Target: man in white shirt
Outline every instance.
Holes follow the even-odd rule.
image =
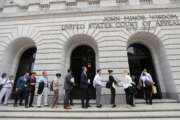
[[[5,95],[5,98],[3,104],[6,105],[7,105],[7,102],[11,93],[13,85],[13,78],[11,75],[10,78],[8,78],[6,73],[3,73],[4,78],[3,76],[2,81],[3,86],[2,90],[0,92],[0,104],[2,100]]]
[[[94,79],[93,84],[96,89],[96,105],[99,109],[100,108],[102,107],[101,100],[101,95],[102,83],[101,70],[102,69],[98,69],[97,72],[97,73]]]
[[[48,106],[48,100],[49,90],[49,86],[48,75],[46,71],[43,71],[42,73],[42,77],[39,78],[39,82],[43,81],[44,82],[44,86],[43,93],[38,95],[37,102],[37,106],[40,107],[41,107],[41,99],[43,94],[44,98],[44,106]]]
[[[152,105],[152,87],[154,83],[152,78],[150,74],[150,72],[149,74],[145,68],[141,75],[140,79],[143,83],[143,85],[145,96],[146,104],[148,104]]]
[[[133,82],[131,77],[130,76],[128,71],[126,70],[125,69],[124,74],[123,87],[125,92],[126,98],[126,104],[131,106],[134,107],[135,106],[134,103],[134,91],[132,89],[132,84],[134,84],[134,82]]]

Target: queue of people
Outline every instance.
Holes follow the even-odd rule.
[[[25,106],[25,108],[34,107],[32,103],[35,103],[34,98],[36,90],[37,92],[37,97],[36,106],[39,107],[46,106],[50,106],[49,99],[49,95],[50,91],[53,91],[52,105],[51,106],[52,108],[56,108],[58,107],[59,95],[59,89],[61,78],[61,73],[56,73],[56,75],[54,79],[50,82],[49,78],[48,80],[48,75],[46,71],[44,71],[43,70],[41,78],[40,76],[38,80],[36,80],[36,74],[35,72],[27,73],[17,79],[15,87],[14,98],[14,107],[21,106]],[[126,98],[126,104],[130,106],[135,107],[134,101],[134,97],[136,89],[136,86],[127,70],[125,70],[123,74],[123,80],[121,81],[123,86]],[[152,94],[154,82],[150,74],[151,73],[148,73],[146,69],[142,72],[142,73],[139,79],[139,86],[143,87],[145,98],[146,104],[152,104]],[[82,108],[86,108],[91,107],[89,103],[89,87],[90,81],[88,78],[87,73],[87,69],[86,67],[82,67],[82,72],[80,78],[81,100],[81,106]],[[4,97],[4,101],[3,104],[6,105],[9,98],[12,92],[13,86],[14,77],[10,76],[8,77],[6,73],[1,74],[0,83],[0,101],[1,103]],[[75,83],[75,82],[74,78],[70,69],[69,70],[68,68],[66,76],[65,74],[64,87],[65,94],[64,97],[64,109],[71,109],[71,105],[73,105],[72,98],[72,90]],[[93,85],[96,91],[96,105],[97,109],[102,107],[101,98],[101,93],[104,81],[102,75],[102,70],[98,69],[93,81]],[[113,70],[108,70],[109,77],[105,87],[109,89],[111,94],[110,99],[110,103],[112,106],[112,108],[116,107],[116,86],[118,86],[118,82],[113,75]],[[42,104],[42,100],[43,102],[45,104]]]

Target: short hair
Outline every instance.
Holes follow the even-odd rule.
[[[101,70],[102,69],[97,69],[97,73],[99,73]]]
[[[56,73],[56,77],[61,77],[61,73]]]
[[[108,73],[112,73],[114,71],[109,69],[108,72]]]
[[[0,77],[4,78],[7,77],[7,73],[2,73],[2,76]]]
[[[143,71],[143,72],[147,72],[147,71],[146,67]]]
[[[36,74],[36,72],[30,72],[29,75],[30,76],[34,74]]]
[[[86,66],[83,66],[82,68],[83,72],[86,68],[87,70]]]
[[[70,73],[71,71],[71,69],[68,69],[67,72]]]

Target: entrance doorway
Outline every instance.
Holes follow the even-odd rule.
[[[157,88],[158,93],[152,97],[156,98],[160,98],[158,99],[162,98],[159,82],[158,83],[156,72],[154,65],[154,61],[153,61],[151,53],[147,47],[141,44],[133,44],[128,47],[128,59],[129,63],[130,73],[133,79],[136,84],[137,85],[138,85],[140,76],[143,70],[143,69],[147,69],[149,73],[150,73],[152,77],[154,82],[155,82],[155,85]],[[136,99],[137,98],[142,98],[144,97],[143,90],[144,89],[139,90],[137,89]]]
[[[84,45],[82,45],[77,47],[72,51],[71,56],[71,60],[70,67],[72,71],[72,73],[75,79],[75,85],[73,89],[73,98],[76,99],[80,99],[80,95],[81,97],[79,86],[80,88],[80,76],[82,71],[82,67],[85,66],[86,66],[88,70],[87,73],[88,78],[91,80],[91,83],[89,87],[90,87],[89,94],[90,94],[90,98],[93,99],[95,98],[95,89],[93,87],[93,79],[95,75],[96,67],[95,62],[96,64],[95,60],[96,61],[95,55],[95,51],[90,46]]]
[[[36,47],[33,47],[28,49],[21,55],[20,59],[19,64],[16,75],[15,82],[15,86],[16,84],[16,82],[19,77],[23,75],[27,72],[31,72],[32,70],[33,65],[35,60],[35,56],[37,49]]]

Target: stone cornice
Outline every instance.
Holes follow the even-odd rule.
[[[98,8],[98,7],[82,9],[78,8],[70,9],[59,10],[49,11],[42,11],[28,12],[10,13],[1,13],[0,16],[0,21],[12,20],[17,19],[15,20],[20,20],[39,19],[44,19],[54,17],[52,18],[59,17],[57,18],[66,17],[70,17],[74,16],[74,17],[79,16],[83,16],[102,15],[106,15],[110,14],[111,15],[112,13],[117,14],[121,13],[122,14],[140,14],[153,13],[157,13],[158,10],[158,13],[164,12],[168,13],[171,12],[179,12],[180,14],[180,5],[171,4],[169,5],[154,5],[136,6],[122,6],[108,7],[104,7]]]

